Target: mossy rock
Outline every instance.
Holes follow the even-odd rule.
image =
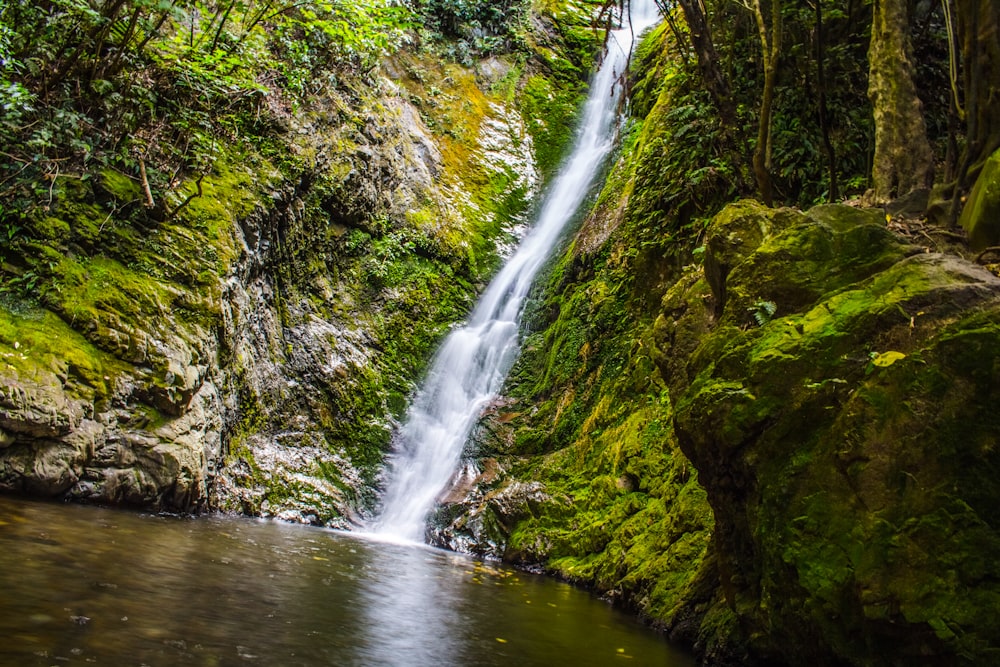
[[[755,200],[742,200],[728,206],[715,216],[706,231],[704,266],[706,279],[715,298],[717,312],[721,312],[727,300],[727,280],[729,273],[755,251],[766,240],[782,229],[800,220],[801,214],[788,208],[779,214]]]
[[[1000,454],[995,446],[1000,421],[993,407],[1000,398],[1000,280],[978,267],[952,256],[919,254],[887,233],[872,214],[825,206],[782,226],[766,219],[788,217],[749,205],[744,220],[734,219],[732,209],[709,229],[745,229],[746,240],[723,246],[726,306],[716,322],[701,316],[701,328],[682,325],[692,314],[682,293],[667,299],[658,329],[687,331],[700,342],[688,359],[687,373],[671,380],[675,398],[674,424],[681,449],[692,459],[715,513],[718,565],[725,595],[757,654],[799,664],[993,664],[1000,649],[998,567],[986,556],[1000,547],[1000,530],[993,507],[1000,494]],[[766,321],[747,321],[745,303],[756,297],[772,299],[780,306]],[[690,346],[683,338],[660,336],[659,360],[669,359],[673,345]],[[687,291],[697,296],[697,281]]]
[[[823,207],[820,211],[807,213],[805,222],[795,223],[762,243],[748,260],[732,270],[727,280],[727,300],[725,304],[725,318],[736,321],[741,318],[748,324],[780,314],[797,312],[812,305],[823,295],[849,286],[919,250],[901,245],[886,227],[879,212],[859,211],[851,207]],[[845,215],[830,215],[832,208]]]
[[[972,250],[979,251],[992,246],[1000,245],[1000,149],[987,159],[969,195],[960,218],[960,224],[968,233],[969,244]]]

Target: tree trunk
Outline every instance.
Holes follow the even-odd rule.
[[[699,70],[706,87],[716,106],[723,124],[727,128],[734,128],[736,123],[736,111],[730,87],[719,65],[720,60],[712,39],[704,6],[699,0],[678,0],[689,28],[693,47],[697,56]]]
[[[753,169],[763,202],[769,206],[773,205],[772,156],[772,129],[773,105],[778,66],[780,55],[782,25],[780,0],[769,0],[770,14],[769,19],[761,0],[754,0],[753,8],[760,35],[764,72],[764,80],[758,129],[758,135],[753,157]]]
[[[965,98],[966,132],[966,145],[958,175],[959,190],[963,191],[973,183],[986,159],[1000,147],[1000,49],[1000,7],[996,0],[965,0],[954,3],[963,67],[963,85]]]
[[[829,185],[828,196],[830,202],[839,200],[839,192],[836,153],[831,138],[831,127],[826,96],[827,84],[825,66],[825,54],[826,48],[823,21],[822,0],[816,0],[814,9],[816,30],[815,37],[816,43],[817,83],[818,113],[824,148],[827,159]]]
[[[875,0],[869,59],[870,72],[868,94],[872,104],[875,127],[875,147],[872,172],[875,203],[883,203],[930,186],[933,180],[933,157],[927,136],[923,110],[912,78],[913,68],[906,0]],[[995,0],[981,0],[986,4]]]

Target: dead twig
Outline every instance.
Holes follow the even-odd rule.
[[[59,166],[57,163],[55,166],[55,173],[51,177],[51,181],[48,196],[48,200],[45,211],[51,208],[53,198],[53,194],[56,181],[59,176]]]
[[[195,198],[203,195],[202,184],[204,173],[198,177],[195,183],[197,191],[187,196],[188,197],[167,215],[168,220],[174,217]]]
[[[139,163],[140,173],[142,186],[146,197],[146,208],[153,208],[155,204],[148,179],[144,160],[140,158]]]

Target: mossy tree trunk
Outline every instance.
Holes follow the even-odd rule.
[[[769,206],[773,205],[772,156],[772,127],[774,95],[780,55],[782,29],[781,0],[753,0],[753,10],[760,36],[763,60],[764,78],[759,121],[757,142],[753,157],[753,169],[763,202]]]
[[[1000,4],[995,0],[964,0],[955,3],[954,9],[963,66],[964,109],[966,118],[966,143],[958,175],[959,193],[971,186],[986,160],[1000,147],[1000,48]]]
[[[883,203],[917,190],[929,187],[933,179],[933,158],[927,135],[922,106],[917,94],[913,79],[912,51],[910,42],[907,0],[876,0],[873,4],[873,21],[869,55],[869,85],[868,94],[872,104],[875,127],[875,147],[872,176],[875,202]]]

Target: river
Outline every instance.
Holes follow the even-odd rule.
[[[689,667],[692,661],[630,616],[568,584],[427,547],[378,542],[362,536],[278,522],[215,516],[191,518],[146,514],[88,506],[54,504],[0,496],[0,665],[221,666],[225,665],[312,666],[466,666],[653,665]]]

